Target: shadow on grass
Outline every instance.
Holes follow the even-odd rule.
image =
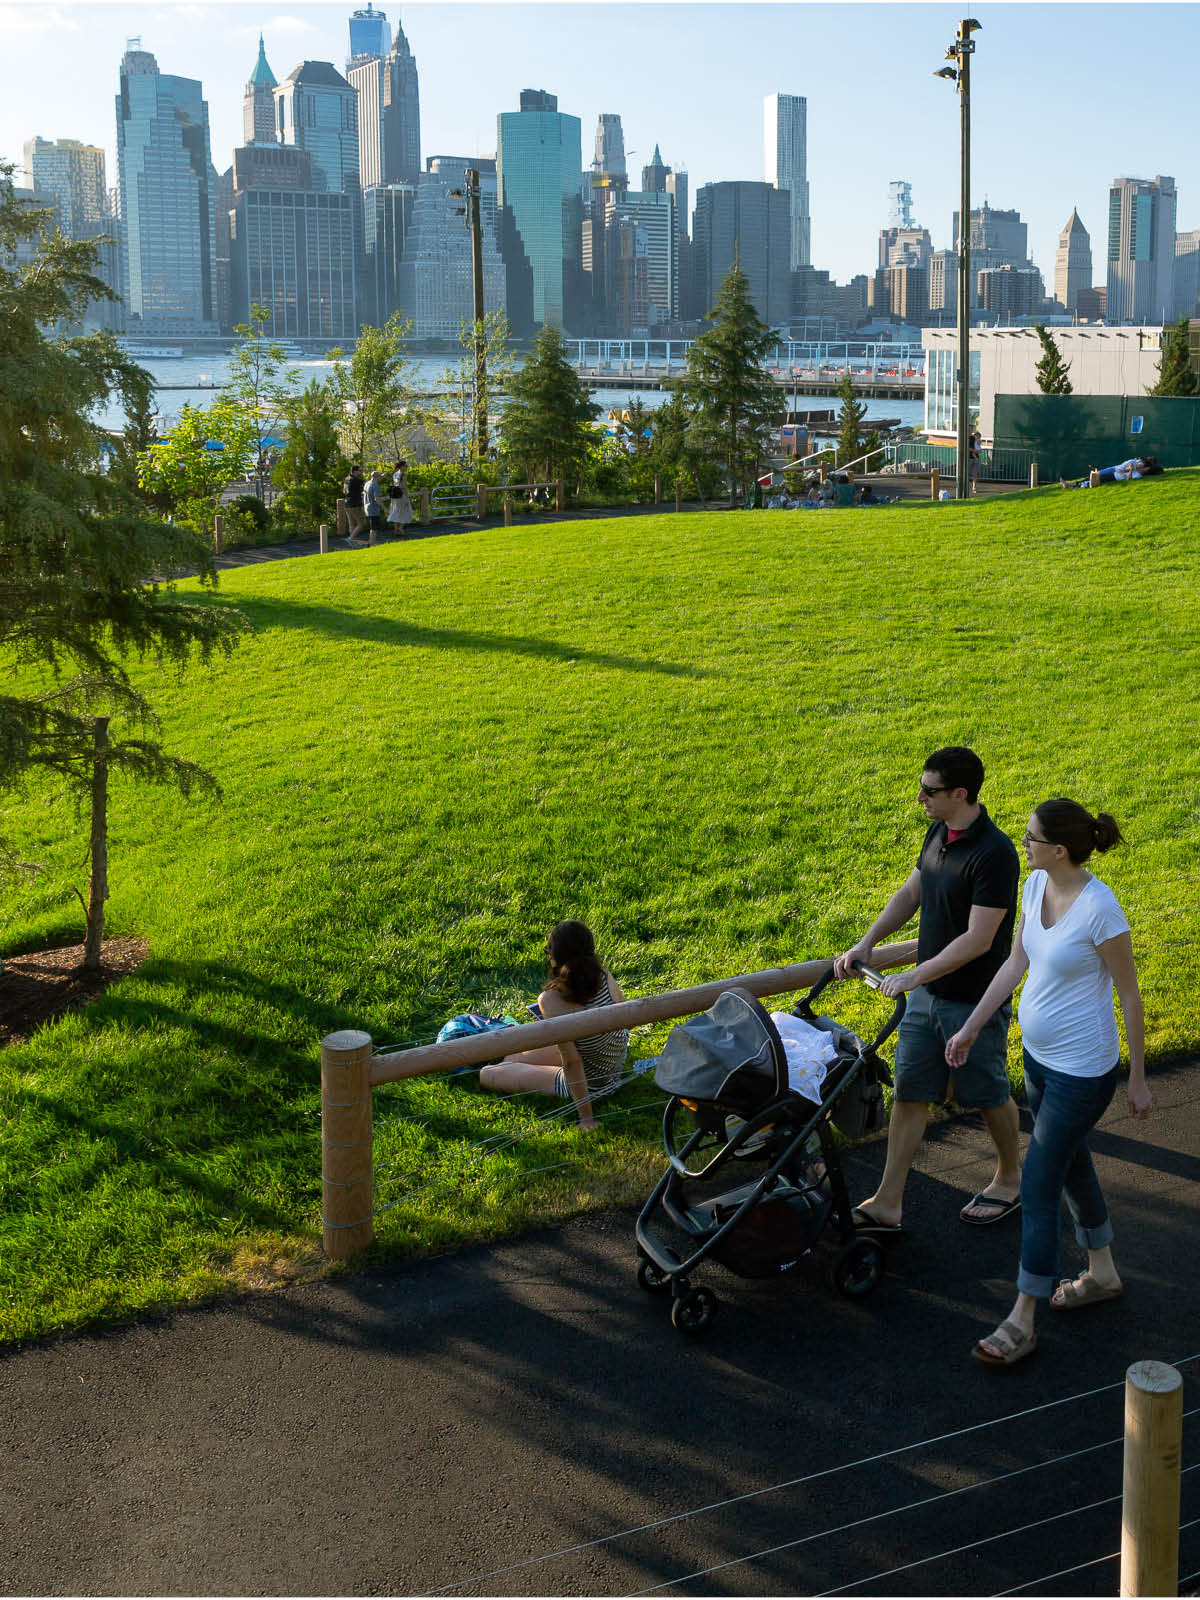
[[[367,615],[328,606],[309,606],[262,597],[239,597],[238,606],[258,630],[267,627],[292,627],[322,632],[331,637],[356,639],[395,646],[509,654],[582,663],[624,671],[657,673],[668,676],[700,679],[714,676],[710,671],[686,665],[577,648],[550,640],[523,636],[471,632],[457,629],[429,627],[401,619]]]

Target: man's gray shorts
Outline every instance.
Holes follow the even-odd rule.
[[[936,998],[922,985],[908,993],[906,1011],[898,1032],[894,1071],[896,1100],[908,1102],[943,1102],[948,1096],[951,1073],[945,1058],[946,1041],[961,1028],[975,1007],[973,1003]],[[962,1067],[953,1070],[953,1097],[963,1108],[989,1108],[1003,1105],[1011,1096],[1006,1067],[1008,1034],[1011,1017],[1011,1002],[1006,1002],[983,1028]]]

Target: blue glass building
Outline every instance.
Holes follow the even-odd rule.
[[[584,309],[581,252],[582,199],[582,139],[580,118],[558,113],[556,97],[544,91],[526,90],[521,94],[521,110],[498,115],[497,158],[501,245],[508,276],[508,313],[515,333],[524,337],[537,326],[554,324],[569,332],[577,329]]]

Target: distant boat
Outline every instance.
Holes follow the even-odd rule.
[[[264,338],[263,343],[281,352],[284,359],[291,360],[306,359],[307,353],[295,340],[281,339],[273,339],[269,335]],[[242,345],[237,347],[237,351],[248,349],[251,345]]]
[[[125,354],[136,359],[178,359],[183,357],[184,351],[182,346],[155,344],[125,340],[120,340],[120,347]]]

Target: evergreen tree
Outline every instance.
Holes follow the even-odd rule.
[[[1170,331],[1164,339],[1160,360],[1158,380],[1147,393],[1162,396],[1193,396],[1200,392],[1200,383],[1189,359],[1189,320],[1185,315]]]
[[[1034,329],[1040,342],[1043,353],[1036,366],[1035,373],[1039,391],[1044,394],[1070,395],[1074,391],[1068,375],[1070,365],[1064,361],[1054,337],[1046,327],[1035,323]]]
[[[337,397],[326,385],[313,380],[301,394],[288,402],[284,410],[288,443],[273,473],[274,483],[283,490],[284,509],[300,530],[311,532],[322,522],[333,523],[336,515],[336,502],[350,466],[339,442],[340,408]]]
[[[837,466],[848,466],[863,454],[864,448],[862,425],[866,416],[867,404],[856,397],[850,373],[845,371],[838,392],[841,403],[839,414],[839,429],[836,459]]]
[[[504,452],[519,477],[529,481],[577,480],[584,469],[595,432],[592,426],[601,409],[589,400],[588,391],[568,361],[564,338],[558,327],[546,326],[538,333],[526,363],[509,381],[510,397],[500,424]]]
[[[776,344],[775,337],[760,318],[751,298],[748,279],[736,255],[709,316],[714,326],[694,341],[688,351],[683,393],[693,413],[689,436],[694,448],[723,463],[731,492],[743,499],[758,474],[758,466],[782,410],[781,395],[763,365]]]
[[[106,885],[101,778],[114,766],[138,778],[169,783],[186,793],[215,783],[200,767],[166,754],[154,737],[108,738],[109,716],[115,713],[144,735],[158,729],[152,710],[127,676],[127,659],[146,656],[180,666],[232,646],[245,620],[230,609],[179,599],[167,574],[192,566],[206,583],[216,582],[207,552],[191,531],[154,520],[119,476],[102,471],[105,438],[94,416],[114,398],[133,411],[145,395],[146,376],[107,334],[61,337],[54,329],[79,323],[90,300],[113,297],[94,273],[97,252],[90,243],[43,236],[30,263],[16,263],[17,246],[39,239],[48,213],[16,201],[9,166],[0,165],[0,458],[4,465],[4,493],[0,498],[0,655],[23,670],[20,685],[0,695],[0,785],[13,788],[35,771],[56,772],[93,807],[92,891],[88,908],[88,962],[98,965]]]

